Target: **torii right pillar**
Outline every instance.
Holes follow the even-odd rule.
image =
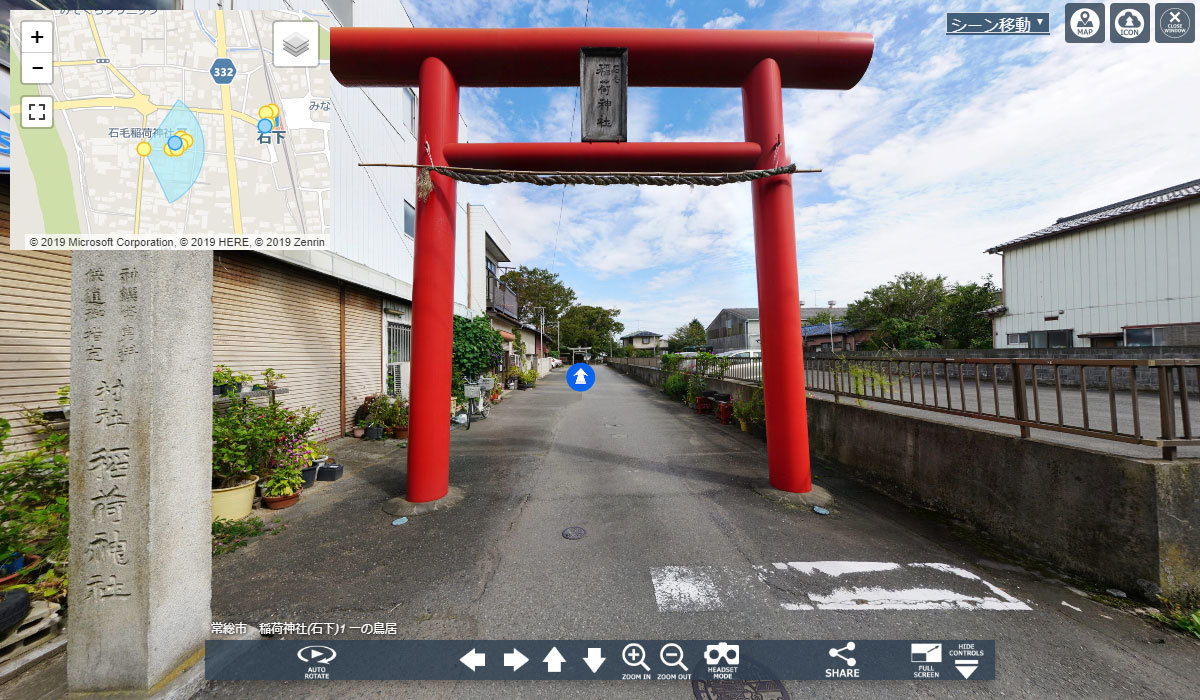
[[[752,197],[765,409],[769,431],[767,441],[770,486],[785,492],[806,493],[812,490],[803,359],[802,322],[799,297],[791,175],[785,174],[757,180],[751,183]],[[767,169],[789,164],[785,149],[780,68],[775,59],[767,58],[757,64],[742,86],[744,128],[746,141],[759,144],[762,150],[756,168]]]

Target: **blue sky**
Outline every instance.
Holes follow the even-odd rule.
[[[1051,224],[1057,218],[1200,177],[1200,92],[1195,89],[1200,63],[1200,44],[1067,44],[1063,37],[1063,3],[961,3],[954,10],[1050,11],[1050,36],[944,36],[946,6],[934,3],[756,0],[454,0],[406,0],[415,26],[583,26],[615,26],[866,31],[876,35],[876,54],[862,82],[849,92],[786,90],[784,108],[789,155],[801,167],[822,167],[822,174],[795,176],[796,238],[801,295],[806,303],[847,302],[904,270],[973,282],[990,273],[1000,282],[1000,259],[982,250]],[[506,185],[460,188],[460,198],[486,205],[516,247],[517,262],[554,269],[575,289],[582,303],[620,308],[627,330],[646,329],[667,333],[696,316],[706,325],[721,307],[757,304],[749,186],[710,188],[552,188]],[[579,116],[574,88],[464,90],[462,108],[471,141],[578,141]],[[630,140],[741,140],[738,90],[630,89]]]

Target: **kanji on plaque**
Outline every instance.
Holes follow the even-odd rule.
[[[627,141],[627,107],[628,65],[627,50],[623,48],[585,47],[580,50],[580,85],[582,140],[586,142],[597,141]]]

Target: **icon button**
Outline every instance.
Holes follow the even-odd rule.
[[[523,666],[529,659],[518,650],[515,647],[512,652],[506,653],[503,656],[503,665],[507,667],[511,667],[514,672]]]
[[[486,654],[478,652],[473,648],[460,658],[460,662],[464,664],[474,672],[479,668],[486,666]]]
[[[1149,28],[1150,16],[1150,5],[1146,3],[1112,3],[1109,8],[1112,18],[1110,41],[1114,43],[1146,43],[1150,41],[1151,32]]]
[[[839,658],[846,662],[847,666],[854,667],[857,663],[854,657],[843,656],[841,652],[846,651],[853,651],[856,645],[853,641],[849,641],[843,648],[829,648],[829,656]]]
[[[49,128],[53,126],[53,99],[48,96],[22,96],[21,127],[26,128]]]
[[[582,658],[585,663],[593,673],[596,673],[600,667],[607,659],[602,654],[602,648],[589,647],[587,656]]]
[[[23,53],[20,58],[21,62],[21,82],[25,84],[51,84],[53,79],[53,65],[51,53]]]
[[[646,662],[646,653],[645,649],[641,644],[635,643],[630,643],[625,646],[622,651],[622,659],[627,665],[632,667],[639,666],[649,672],[650,668]]]
[[[21,38],[22,42],[21,49],[22,54],[33,52],[40,52],[51,53],[53,49],[53,21],[25,21],[21,23]]]
[[[910,658],[912,663],[942,663],[942,645],[939,643],[912,643],[911,646]]]
[[[1103,43],[1105,34],[1105,5],[1101,3],[1067,3],[1065,7],[1065,38],[1068,43]]]
[[[690,670],[683,662],[683,651],[679,644],[673,643],[669,643],[660,648],[660,659],[663,664],[669,667],[674,666],[681,668],[686,672]]]
[[[730,644],[722,642],[720,643],[707,645],[706,650],[704,655],[707,665],[712,666],[723,665],[737,666],[740,661],[740,645]]]
[[[1195,43],[1195,3],[1157,3],[1155,7],[1155,41],[1162,43]]]
[[[320,27],[316,22],[306,21],[279,21],[272,24],[273,40],[273,65],[281,67],[317,67],[319,60],[319,35]]]

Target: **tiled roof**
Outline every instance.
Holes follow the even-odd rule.
[[[1013,240],[987,249],[986,253],[997,253],[1038,240],[1063,234],[1075,230],[1110,220],[1141,213],[1149,210],[1195,198],[1200,197],[1200,179],[1151,193],[1057,220],[1055,224]]]
[[[642,331],[640,330],[635,332],[621,337],[622,339],[640,337],[662,337],[661,334],[656,333],[649,331]]]
[[[831,334],[830,324],[817,324],[802,327],[802,336],[805,337],[827,335]],[[834,322],[832,325],[832,333],[836,334],[849,333],[854,333],[857,329],[842,322]]]

